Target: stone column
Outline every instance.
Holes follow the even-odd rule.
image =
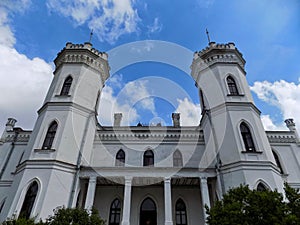
[[[127,177],[125,178],[124,195],[123,210],[122,223],[120,224],[125,225],[130,225],[130,217],[131,199],[132,181],[132,177]]]
[[[205,205],[208,205],[206,206],[210,207],[209,190],[208,191],[207,177],[200,177],[200,183],[201,195],[203,210],[204,220],[206,221],[207,216],[206,213]]]
[[[171,178],[165,178],[164,181],[164,194],[165,212],[165,225],[173,225],[172,207],[171,187]]]
[[[87,192],[85,204],[85,209],[90,210],[92,209],[94,203],[95,191],[96,191],[97,177],[95,176],[93,176],[89,178],[88,190]]]

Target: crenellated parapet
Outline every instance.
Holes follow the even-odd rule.
[[[83,44],[74,44],[69,42],[65,45],[67,46],[61,50],[54,61],[56,67],[56,71],[63,63],[72,64],[76,64],[83,63],[99,72],[101,76],[103,83],[108,78],[110,69],[108,65],[108,57],[107,53],[98,51],[97,49],[93,48],[91,43],[87,42]]]
[[[197,73],[192,73],[192,75],[196,80],[197,78],[197,74],[201,71],[214,64],[219,63],[226,63],[235,64],[239,65],[243,70],[246,62],[242,54],[236,47],[234,43],[230,42],[226,44],[218,44],[214,42],[210,42],[208,46],[204,49],[200,51],[194,53],[193,61],[191,67],[192,71],[194,71]]]
[[[295,134],[289,131],[266,131],[267,136],[270,143],[296,143],[296,139]]]

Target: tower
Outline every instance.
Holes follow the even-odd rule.
[[[260,112],[254,104],[250,89],[246,79],[246,73],[244,67],[245,61],[242,55],[233,43],[223,44],[217,44],[214,42],[210,42],[208,47],[199,52],[196,52],[191,66],[192,72],[192,76],[196,82],[201,100],[202,114],[201,124],[200,125],[203,130],[206,144],[205,157],[205,161],[201,166],[208,166],[214,163],[219,173],[218,177],[220,191],[224,193],[231,187],[239,186],[241,184],[249,184],[250,188],[256,188],[259,182],[263,184],[268,188],[283,190],[283,183],[269,143],[260,118]],[[259,170],[260,177],[257,176]]]
[[[38,112],[38,117],[25,152],[23,162],[17,167],[14,180],[12,186],[12,193],[7,200],[11,206],[9,210],[8,207],[3,214],[9,216],[22,214],[28,217],[38,216],[40,218],[45,218],[52,214],[54,208],[58,206],[74,206],[76,197],[76,189],[79,167],[87,164],[90,160],[97,122],[96,116],[99,98],[102,89],[106,80],[109,76],[109,68],[107,60],[107,54],[99,51],[93,48],[91,43],[78,44],[67,43],[64,49],[59,53],[54,61],[55,65],[54,76],[43,105]],[[23,207],[25,204],[32,204],[29,206]],[[31,202],[27,201],[31,195]]]

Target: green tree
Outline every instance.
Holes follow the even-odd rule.
[[[78,208],[69,208],[59,207],[61,208],[56,208],[54,211],[54,215],[49,217],[45,222],[39,221],[41,222],[35,223],[35,218],[26,219],[21,217],[17,218],[13,217],[12,219],[9,219],[2,223],[2,225],[72,225],[105,225],[105,221],[101,219],[97,210],[96,209],[92,209],[90,213],[86,210]]]
[[[105,225],[105,221],[101,219],[97,210],[96,209],[92,209],[91,213],[84,209],[76,208],[67,208],[61,207],[63,208],[58,208],[54,210],[54,215],[49,217],[46,222],[45,224],[48,225],[71,225],[69,224],[76,225]]]
[[[277,192],[277,190],[273,191],[269,190],[262,191],[250,190],[248,186],[241,186],[230,190],[224,195],[222,200],[215,203],[215,205],[210,208],[206,207],[207,213],[208,214],[207,221],[208,225],[254,225],[287,225],[300,224],[300,196],[297,190],[290,187],[286,183],[285,190],[287,201],[284,201],[282,194]]]

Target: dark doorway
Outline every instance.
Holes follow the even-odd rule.
[[[140,225],[157,225],[157,212],[155,203],[152,199],[148,197],[143,202],[140,209]]]

